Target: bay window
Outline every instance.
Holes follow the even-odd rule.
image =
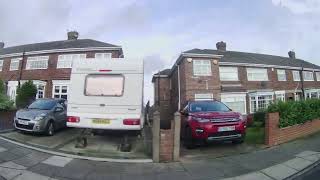
[[[266,109],[273,101],[273,94],[275,94],[271,92],[269,93],[257,93],[249,94],[250,98],[250,112],[252,113],[256,112],[260,110]]]
[[[196,76],[211,76],[211,61],[209,60],[193,60],[193,75]]]
[[[285,91],[275,91],[275,95],[276,101],[283,101],[284,103],[285,99]]]
[[[317,81],[320,81],[320,72],[316,72],[316,75]]]
[[[268,81],[268,76],[267,69],[261,68],[249,68],[245,69],[247,70],[247,75],[248,81]]]
[[[222,81],[238,81],[238,68],[236,67],[219,67],[220,79]]]
[[[225,94],[221,94],[221,102],[223,102],[225,104],[235,112],[240,112],[238,113],[246,114],[246,94],[236,94],[232,93],[228,94],[227,93]]]
[[[52,96],[54,98],[59,98],[68,99],[68,93],[70,81],[68,80],[54,80],[52,81],[53,85]]]

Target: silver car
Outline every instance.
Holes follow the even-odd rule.
[[[62,128],[66,128],[66,118],[67,120],[66,111],[66,99],[38,99],[31,104],[26,108],[17,111],[14,121],[14,125],[16,129],[24,131],[41,133],[45,133],[50,136],[54,135],[55,131]]]

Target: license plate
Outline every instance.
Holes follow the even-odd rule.
[[[18,123],[24,125],[28,125],[29,124],[28,121],[18,120]]]
[[[93,119],[92,122],[94,124],[110,124],[110,120],[108,119]]]
[[[235,126],[225,126],[223,127],[218,127],[218,132],[230,131],[234,131],[235,130]]]

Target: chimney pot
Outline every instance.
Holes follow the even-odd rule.
[[[0,42],[0,49],[4,48],[5,44],[4,42]]]
[[[217,50],[222,51],[226,51],[226,43],[222,41],[218,42],[217,41],[216,46]]]
[[[77,40],[79,35],[80,34],[76,31],[70,31],[67,33],[68,39],[69,40]]]
[[[294,51],[290,51],[288,52],[289,58],[293,59],[297,58],[295,56],[295,52]]]

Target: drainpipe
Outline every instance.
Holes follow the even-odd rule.
[[[18,87],[19,89],[21,85],[20,80],[21,82],[23,68],[25,56],[25,50],[23,50],[22,58],[21,63],[19,74],[17,81],[18,79]],[[20,60],[19,63],[20,65]]]
[[[179,65],[177,65],[178,75],[178,111],[182,110],[181,109],[181,96],[180,87],[181,89],[180,80],[180,70]]]
[[[301,83],[302,99],[303,98],[305,100],[304,84],[303,73],[303,67],[301,67],[300,79]]]

